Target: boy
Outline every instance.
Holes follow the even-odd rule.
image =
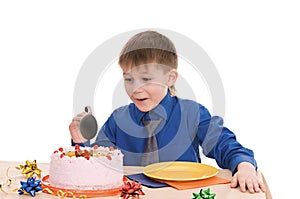
[[[201,162],[199,154],[199,146],[201,146],[205,155],[210,158],[214,158],[220,167],[231,169],[234,175],[232,180],[231,187],[236,187],[239,185],[242,192],[245,192],[247,188],[250,193],[265,191],[265,187],[262,181],[258,179],[256,172],[257,165],[252,151],[244,147],[235,139],[235,135],[228,129],[224,127],[222,118],[216,116],[212,117],[206,108],[194,101],[181,99],[176,97],[174,85],[177,79],[178,75],[177,71],[178,59],[175,47],[171,41],[163,35],[154,31],[146,31],[135,35],[128,41],[122,50],[119,59],[119,64],[123,71],[125,90],[133,103],[116,109],[111,115],[101,129],[96,139],[95,143],[91,143],[80,135],[78,126],[80,120],[86,113],[78,114],[73,120],[69,127],[73,142],[86,145],[113,146],[121,149],[124,154],[124,165],[140,165],[144,166],[155,162],[172,161],[184,161]]]

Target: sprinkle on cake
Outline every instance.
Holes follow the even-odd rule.
[[[54,155],[55,153],[59,153],[59,157],[61,158],[65,156],[72,157],[83,157],[87,159],[88,161],[91,157],[95,157],[97,158],[101,157],[105,157],[109,160],[112,160],[112,157],[116,157],[119,156],[123,157],[123,156],[119,150],[116,150],[112,147],[106,148],[108,147],[98,147],[98,145],[93,146],[92,148],[88,147],[80,147],[79,145],[75,145],[74,149],[73,147],[69,149],[63,149],[61,146],[59,149],[54,151]]]

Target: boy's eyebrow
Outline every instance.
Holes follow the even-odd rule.
[[[147,71],[142,71],[144,72],[139,72],[142,74],[151,74]],[[123,75],[130,75],[130,73],[124,72],[123,71]]]
[[[130,72],[123,72],[123,75],[130,75]]]

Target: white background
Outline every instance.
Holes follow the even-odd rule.
[[[299,168],[295,161],[299,151],[296,135],[299,131],[299,74],[297,69],[300,65],[299,52],[300,52],[299,7],[296,1],[207,1],[149,1],[111,1],[103,3],[99,1],[0,1],[0,104],[1,108],[0,121],[1,144],[0,149],[0,160],[26,161],[35,159],[39,162],[48,162],[50,153],[60,146],[68,146],[70,142],[68,126],[73,116],[73,90],[78,73],[84,61],[94,49],[110,38],[123,32],[141,28],[155,28],[168,29],[182,34],[199,44],[212,59],[222,79],[226,96],[226,106],[225,125],[235,132],[239,141],[244,145],[254,150],[259,166],[266,176],[274,198],[287,198],[293,194],[285,192],[286,189],[297,189],[296,184],[292,185],[299,177]],[[107,97],[107,107],[112,103],[109,95],[100,92],[94,96],[98,99]],[[96,110],[100,122],[109,115],[107,111]],[[204,96],[204,101],[198,100],[209,107],[209,101]],[[102,107],[95,101],[95,107]],[[121,70],[118,78],[121,78]]]

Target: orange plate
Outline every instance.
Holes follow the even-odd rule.
[[[118,188],[102,190],[77,190],[60,188],[51,186],[49,182],[49,175],[47,175],[43,177],[42,180],[41,185],[42,183],[43,192],[46,193],[55,195],[64,194],[64,196],[69,197],[73,197],[73,195],[77,197],[84,196],[88,198],[95,197],[99,197],[112,196],[117,195],[121,193],[121,186]],[[125,176],[123,180],[126,180]],[[48,191],[46,190],[50,190],[50,192]]]

